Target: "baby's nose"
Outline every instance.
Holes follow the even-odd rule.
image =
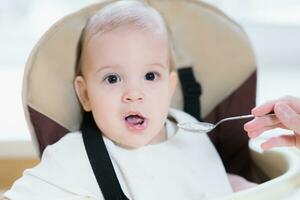
[[[131,90],[124,93],[123,98],[123,102],[127,103],[134,102],[143,102],[144,98],[143,92],[140,90],[138,90],[134,89],[136,90]]]

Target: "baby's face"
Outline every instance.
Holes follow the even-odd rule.
[[[96,123],[105,136],[122,146],[129,147],[140,147],[153,142],[158,137],[164,134],[164,125],[172,95],[176,86],[177,79],[175,72],[170,72],[168,64],[168,47],[166,39],[160,35],[149,32],[136,30],[127,30],[120,28],[98,36],[93,36],[86,45],[86,52],[82,69],[83,77],[77,77],[75,81],[75,85],[81,101],[86,111],[92,111]]]

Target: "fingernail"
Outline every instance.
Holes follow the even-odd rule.
[[[251,133],[247,133],[248,137],[252,139],[253,137]]]
[[[251,112],[253,115],[254,115],[257,108],[256,107],[252,109]]]
[[[245,131],[249,132],[250,131],[254,129],[252,127],[254,126],[252,124],[254,123],[251,121],[249,122],[246,123],[246,125],[245,123],[243,127]]]
[[[265,142],[261,144],[261,148],[264,150],[267,150],[271,148],[270,144],[269,146],[267,142]]]
[[[258,137],[261,133],[261,131],[250,131],[252,132],[248,132],[248,137],[250,138],[254,138]]]
[[[268,149],[264,143],[262,145],[261,143],[261,147],[263,150],[267,150]]]
[[[243,127],[244,127],[245,131],[248,127],[250,123],[251,124],[252,123],[248,122],[246,123],[245,123]]]

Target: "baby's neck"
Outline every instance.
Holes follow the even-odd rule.
[[[160,131],[149,143],[150,144],[157,144],[167,140],[166,126],[164,125],[162,129]]]

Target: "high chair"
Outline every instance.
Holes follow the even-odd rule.
[[[219,10],[212,6],[197,0],[176,0],[172,1],[160,0],[147,0],[149,4],[158,10],[166,21],[172,39],[180,83],[177,88],[172,102],[172,106],[186,111],[198,119],[204,121],[215,122],[225,117],[248,114],[255,105],[256,93],[256,60],[249,39],[241,27]],[[81,32],[88,18],[99,9],[112,1],[103,1],[78,11],[65,17],[50,28],[34,48],[28,60],[25,71],[23,83],[23,103],[26,117],[34,145],[41,155],[47,145],[53,144],[68,132],[79,130],[82,118],[82,112],[73,87],[78,43],[81,36]],[[243,129],[244,120],[224,123],[209,135],[220,155],[227,171],[244,177],[261,184],[253,188],[232,194],[221,199],[231,200],[236,199],[300,199],[300,158],[298,149],[286,148],[267,151],[260,153],[257,147],[260,140],[249,141],[247,135]]]

